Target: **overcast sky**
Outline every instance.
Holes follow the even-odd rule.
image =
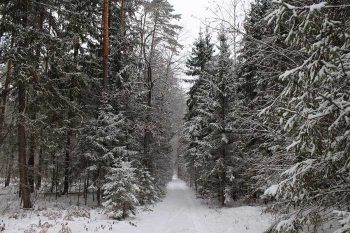
[[[235,0],[167,0],[174,6],[175,12],[182,15],[182,19],[180,24],[184,27],[184,45],[187,46],[192,45],[193,41],[197,38],[201,25],[203,28],[202,22],[204,22],[206,18],[211,19],[215,16],[213,12],[216,12],[219,6],[223,8],[223,11],[229,12],[233,10],[232,4]],[[249,7],[249,5],[252,0],[236,0],[237,4],[237,13],[241,22],[244,17],[244,13]],[[226,20],[231,21],[227,17]]]
[[[182,15],[182,19],[180,23],[184,28],[182,38],[181,36],[180,42],[185,46],[182,52],[182,56],[189,57],[193,43],[198,36],[201,26],[204,31],[206,27],[202,24],[208,19],[212,19],[216,16],[214,13],[218,7],[218,6],[222,7],[230,13],[230,10],[234,8],[232,8],[232,2],[235,0],[167,0],[174,6],[175,12]],[[238,4],[238,13],[237,13],[240,17],[240,21],[243,21],[244,16],[244,12],[249,8],[249,3],[253,0],[236,0]],[[226,20],[230,21],[229,16]],[[181,78],[184,78],[184,75],[181,75]]]
[[[210,15],[210,11],[206,8],[210,5],[208,0],[168,0],[173,5],[176,12],[182,15],[181,25],[184,27],[184,36],[182,37],[184,45],[188,46],[192,44],[194,39],[197,38],[200,28],[201,24],[201,20],[203,20]]]

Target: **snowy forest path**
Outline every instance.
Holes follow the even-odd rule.
[[[202,202],[203,200],[196,198],[194,192],[188,187],[184,181],[175,178],[167,185],[167,195],[163,201],[155,205],[152,211],[140,213],[134,223],[137,227],[118,228],[119,232],[128,233],[204,233],[261,233],[270,225],[270,218],[261,214],[261,209],[256,207],[222,208],[224,209],[212,208]]]
[[[60,217],[55,220],[51,220],[44,214],[55,214],[57,210],[53,211],[43,211],[40,215],[38,212],[26,213],[23,219],[19,220],[8,216],[3,218],[7,228],[6,233],[18,233],[35,226],[34,229],[38,227],[38,222],[42,222],[51,225],[50,229],[47,233],[57,233],[62,227],[66,225],[75,233],[82,232],[91,233],[95,232],[102,233],[262,233],[269,227],[272,219],[270,216],[262,214],[262,209],[258,207],[244,206],[232,208],[220,208],[212,207],[205,203],[204,199],[197,199],[193,191],[188,187],[184,181],[175,178],[167,185],[167,194],[163,201],[151,206],[152,211],[140,211],[135,217],[122,221],[114,221],[98,210],[91,210],[91,218],[76,218],[70,221],[61,218],[67,215],[59,209]],[[0,215],[0,226],[2,220]],[[30,231],[34,233],[39,231]]]
[[[157,204],[151,213],[146,213],[144,217],[143,215],[139,224],[137,223],[138,233],[174,233],[178,232],[187,233],[211,233],[205,224],[205,219],[200,219],[199,215],[207,208],[195,199],[194,193],[189,188],[184,181],[175,178],[167,185],[167,194],[165,198],[161,203]]]

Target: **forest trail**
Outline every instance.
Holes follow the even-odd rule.
[[[51,225],[48,233],[55,233],[59,232],[62,226],[67,225],[73,233],[78,233],[82,232],[89,233],[186,233],[262,233],[271,225],[271,216],[262,214],[261,208],[257,207],[244,206],[233,208],[213,208],[208,205],[201,199],[197,199],[193,191],[187,186],[185,182],[175,177],[167,186],[167,194],[164,200],[150,207],[152,211],[144,211],[141,207],[135,217],[122,221],[114,221],[108,218],[103,212],[96,210],[91,210],[91,217],[87,218],[75,218],[67,221],[63,217],[67,214],[67,210],[49,208],[49,210],[40,212],[35,211],[24,213],[20,220],[8,216],[0,217],[0,226],[3,220],[6,225],[5,233],[31,232],[39,232],[38,222],[45,224]],[[55,219],[49,219],[47,213],[58,217]],[[32,228],[34,231],[27,231]]]
[[[153,211],[139,214],[135,223],[138,226],[127,229],[120,229],[119,232],[128,233],[204,233],[261,233],[270,225],[270,217],[261,214],[261,208],[249,207],[228,208],[220,209],[210,208],[199,199],[196,199],[194,194],[191,189],[187,186],[185,182],[175,177],[167,186],[167,195],[165,199],[154,207]]]

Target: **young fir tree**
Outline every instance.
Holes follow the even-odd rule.
[[[135,169],[133,167],[131,162],[125,162],[121,160],[117,160],[111,169],[107,176],[107,181],[103,186],[105,202],[103,204],[106,208],[110,217],[117,219],[122,219],[130,216],[135,214],[135,209],[138,204],[138,200],[136,195],[139,191],[139,187],[137,185],[137,180],[135,174]]]

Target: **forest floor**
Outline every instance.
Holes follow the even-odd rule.
[[[63,208],[58,205],[47,208],[41,208],[28,212],[17,212],[2,214],[0,213],[0,225],[5,223],[5,229],[4,233],[56,233],[67,232],[78,233],[82,232],[121,233],[261,233],[268,228],[272,221],[272,217],[268,215],[262,214],[262,209],[258,207],[245,206],[232,208],[221,208],[211,207],[203,200],[195,198],[194,194],[182,180],[174,179],[168,185],[168,190],[167,195],[163,201],[150,208],[151,210],[140,209],[136,217],[123,221],[114,221],[109,219],[101,210],[85,208]],[[59,231],[63,228],[68,228],[72,231]]]

